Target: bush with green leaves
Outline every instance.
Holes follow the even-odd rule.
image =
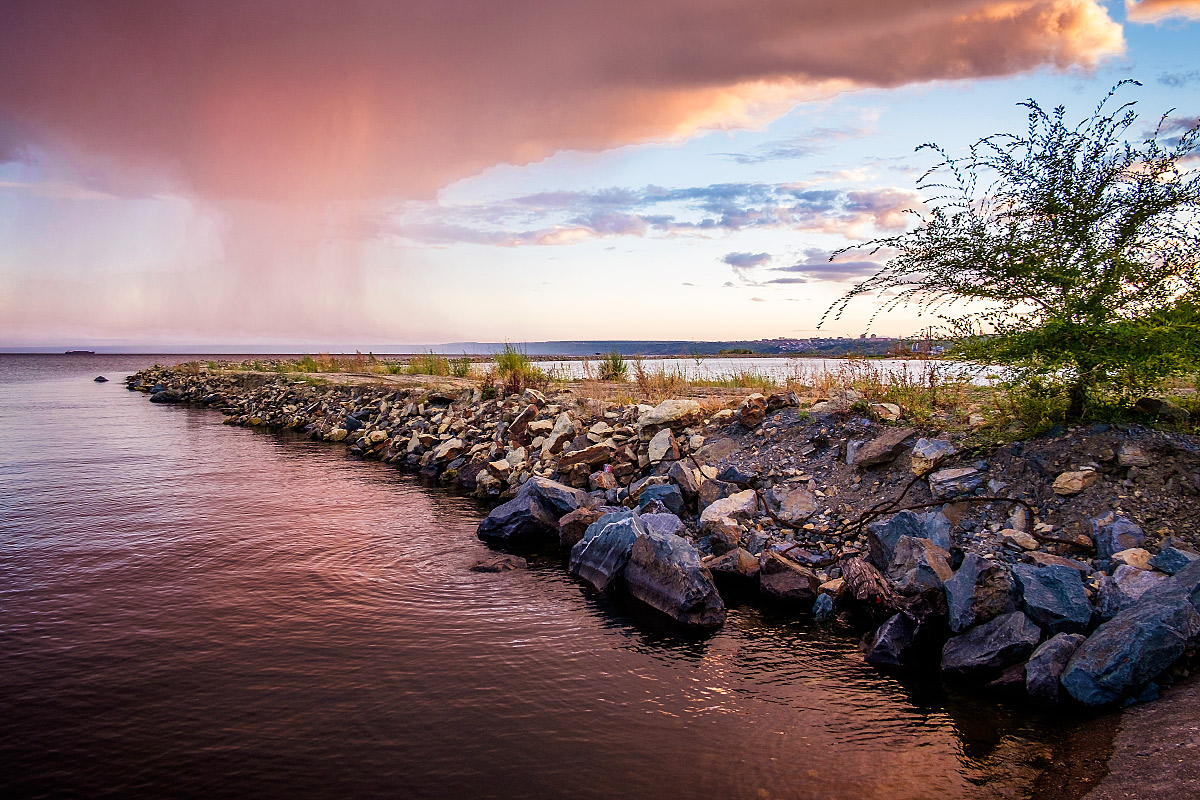
[[[626,382],[628,369],[622,355],[615,350],[603,355],[600,361],[598,374],[600,380],[614,382]]]
[[[1032,99],[1020,104],[1028,110],[1028,128],[1021,134],[999,133],[982,138],[957,158],[935,143],[919,146],[937,153],[941,160],[918,180],[918,188],[928,193],[928,210],[914,229],[853,248],[892,254],[886,265],[835,302],[821,320],[840,317],[851,301],[868,294],[884,297],[880,312],[908,304],[939,316],[956,342],[955,356],[1010,367],[1018,381],[1058,381],[1069,396],[1068,418],[1081,418],[1087,403],[1101,394],[1127,399],[1161,385],[1166,378],[1200,370],[1200,171],[1192,165],[1200,154],[1200,125],[1195,118],[1178,120],[1165,113],[1150,130],[1140,130],[1134,101],[1112,108],[1116,94],[1135,81],[1124,81],[1111,90],[1087,120],[1069,125],[1063,105],[1048,112]]]

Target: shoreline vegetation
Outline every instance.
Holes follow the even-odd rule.
[[[478,532],[499,554],[476,566],[485,571],[522,567],[521,555],[558,553],[572,574],[602,591],[620,593],[686,627],[708,630],[722,625],[727,603],[769,604],[842,631],[861,634],[864,659],[878,669],[922,673],[1015,703],[1086,711],[1151,700],[1194,671],[1200,610],[1200,440],[1193,432],[1194,391],[1180,385],[1169,398],[1144,398],[1108,421],[1063,426],[1066,398],[1031,396],[1027,387],[975,383],[928,359],[915,378],[861,359],[767,383],[739,375],[724,380],[690,381],[665,369],[653,375],[630,359],[609,357],[592,365],[596,378],[570,381],[549,376],[514,348],[487,364],[431,355],[404,362],[361,356],[159,366],[128,377],[126,385],[158,403],[186,403],[220,410],[231,425],[297,432],[346,447],[349,454],[392,464],[494,505]]]

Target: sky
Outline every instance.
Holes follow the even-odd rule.
[[[924,199],[915,182],[934,160],[916,146],[933,141],[958,154],[982,135],[1024,128],[1026,97],[1083,120],[1118,80],[1137,79],[1118,99],[1135,101],[1147,127],[1172,108],[1175,121],[1200,116],[1200,0],[557,0],[253,0],[216,4],[202,0],[0,0],[0,347],[248,347],[297,351],[375,349],[436,342],[607,339],[714,340],[856,335],[866,332],[878,299],[858,299],[841,319],[817,326],[827,306],[879,266],[862,250],[829,262],[831,252],[911,227]],[[903,309],[870,322],[877,335],[910,335],[930,321]]]

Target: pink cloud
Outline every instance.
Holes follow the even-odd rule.
[[[1120,28],[1095,0],[935,0],[920,4],[878,0],[761,0],[757,3],[617,0],[559,3],[513,0],[497,3],[274,0],[252,3],[40,0],[2,5],[0,15],[0,123],[33,143],[71,153],[93,177],[122,178],[134,192],[144,176],[211,199],[356,200],[386,196],[426,196],[447,183],[499,162],[526,163],[562,149],[598,149],[638,141],[677,137],[701,128],[757,124],[802,99],[846,88],[1008,74],[1045,65],[1088,65],[1123,48]]]
[[[1157,22],[1171,17],[1182,18],[1200,19],[1200,0],[1140,0],[1136,2],[1132,0],[1126,0],[1126,12],[1129,20],[1142,23]]]

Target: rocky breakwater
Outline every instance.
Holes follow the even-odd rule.
[[[1024,442],[981,448],[966,434],[905,426],[903,408],[867,404],[850,390],[827,397],[750,395],[734,408],[705,407],[693,400],[675,399],[654,405],[604,403],[562,390],[485,399],[475,387],[314,384],[274,375],[151,370],[130,377],[129,388],[150,392],[152,401],[198,403],[222,410],[228,424],[296,430],[347,447],[349,453],[410,469],[498,504],[478,528],[480,537],[499,550],[561,553],[572,573],[600,590],[621,594],[685,625],[708,629],[721,625],[727,603],[751,601],[775,604],[825,624],[863,633],[864,658],[881,669],[939,669],[944,676],[1042,704],[1071,703],[1092,706],[1146,699],[1187,670],[1200,630],[1200,557],[1195,536],[1200,527],[1200,448],[1193,438],[1140,427],[1087,426]]]

